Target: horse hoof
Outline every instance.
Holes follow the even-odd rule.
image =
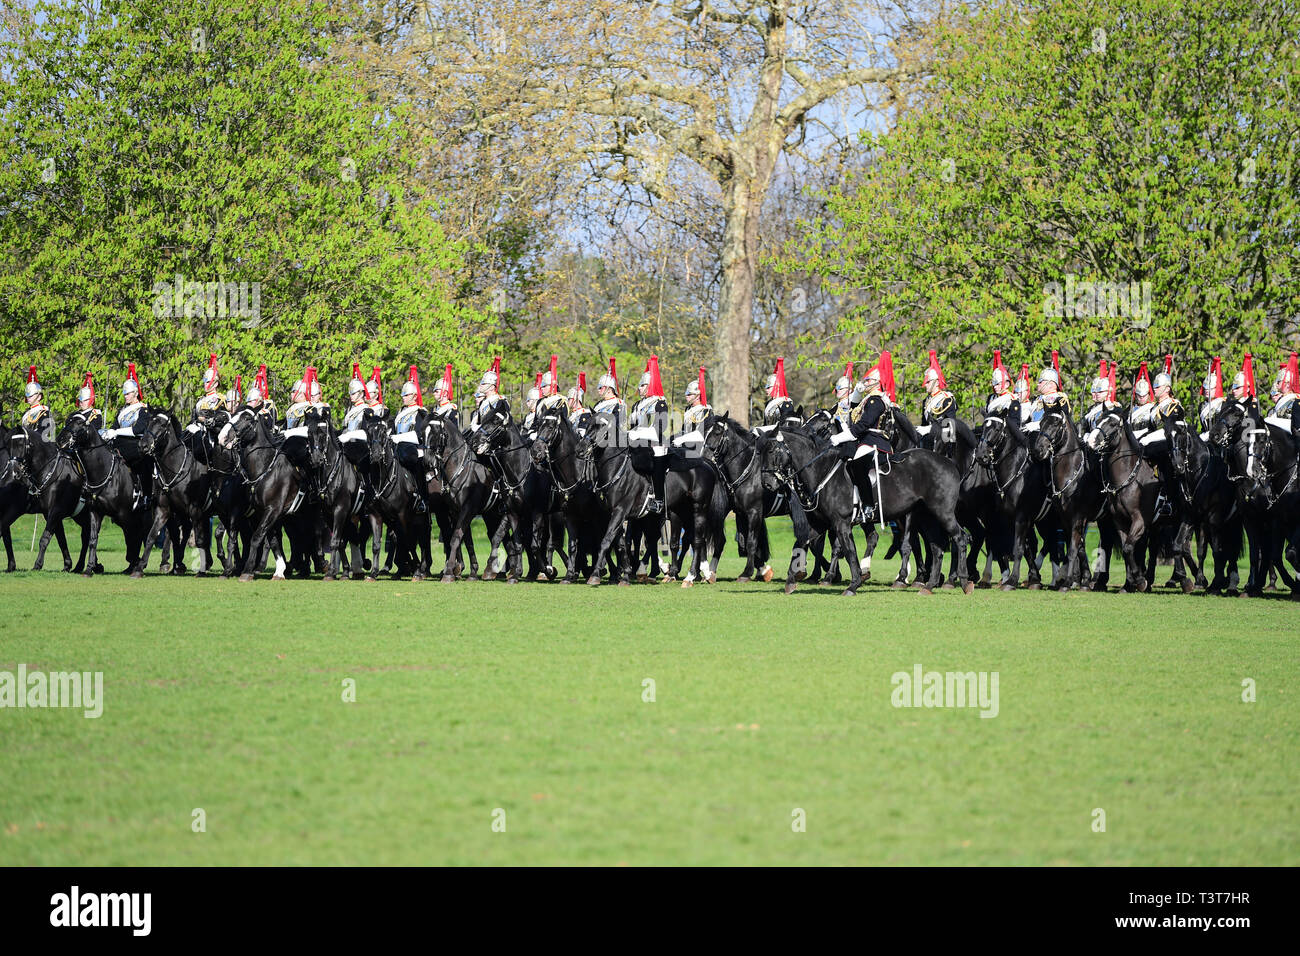
[[[690,580],[684,580],[681,584],[681,588],[685,589],[686,588],[690,588],[694,586],[694,582]]]
[[[506,579],[505,583],[509,585],[519,583],[519,578],[516,576],[511,576]]]
[[[784,593],[788,595],[793,594],[796,588],[796,582],[791,581],[787,583],[784,589]]]
[[[250,582],[254,580],[253,574],[241,574],[239,578],[240,581],[246,583]]]
[[[945,581],[940,587],[940,589],[945,590],[955,590],[955,585],[950,582]]]
[[[171,570],[172,566],[171,566],[170,562],[165,562],[160,565],[159,569],[159,573],[164,574],[168,574]]]
[[[717,581],[716,574],[710,574],[706,580],[710,584],[716,584]]]
[[[1184,580],[1182,583],[1182,591],[1186,594],[1190,594],[1194,592],[1196,588],[1196,586],[1194,582],[1190,580]]]
[[[558,575],[558,570],[553,566],[548,566],[545,570],[545,575],[548,580],[555,580]]]
[[[94,571],[83,571],[82,576],[88,578],[93,577]]]
[[[630,583],[625,579],[621,579],[618,584],[619,587],[630,587]]]
[[[933,596],[933,591],[927,587],[922,586],[917,593],[924,596]]]
[[[442,583],[452,583],[456,581],[456,577],[451,574],[444,574],[441,578]]]
[[[377,579],[372,575],[367,574],[364,580],[369,583],[374,583]]]
[[[800,570],[795,572],[794,577],[794,582],[802,582],[806,578],[807,572],[804,570]]]
[[[131,572],[130,577],[137,580],[142,579],[143,575],[139,570],[135,570]]]
[[[496,573],[492,571],[487,571],[481,576],[481,580],[486,581],[493,581],[496,577]]]
[[[906,582],[900,580],[896,580],[891,584],[891,588],[897,590],[902,589],[906,589],[908,586]]]
[[[1134,590],[1138,593],[1148,592],[1149,588],[1147,583],[1145,580],[1140,580],[1136,585]]]
[[[1026,585],[1026,590],[1040,590],[1042,586],[1037,582],[1032,582]]]
[[[964,585],[962,589],[965,595],[970,595],[974,593],[975,587],[973,583],[968,581]]]
[[[278,575],[273,575],[271,580],[276,581],[285,581],[285,576],[281,574],[276,574]]]
[[[851,588],[847,588],[841,592],[841,596],[847,597],[851,597],[855,595],[855,591]]]
[[[765,583],[769,583],[772,579],[773,575],[773,570],[769,567],[764,570],[762,574],[762,578]]]
[[[586,581],[589,586],[596,587],[600,585],[600,580],[599,576],[593,575]]]
[[[1010,584],[1003,584],[1000,588],[1001,591],[1006,592],[1012,592],[1016,590],[1014,586]]]
[[[331,582],[335,580],[334,575],[326,574],[322,577],[322,581]]]
[[[751,579],[749,575],[743,575],[737,578],[737,583],[749,583]]]

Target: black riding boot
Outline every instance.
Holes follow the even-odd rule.
[[[648,510],[652,513],[663,513],[666,507],[665,502],[665,485],[669,462],[669,458],[666,454],[653,458],[652,475],[652,484],[654,500],[650,504]]]

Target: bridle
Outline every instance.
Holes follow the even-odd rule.
[[[245,448],[236,425],[244,416],[248,416],[252,427],[260,432],[259,415],[249,407],[244,407],[234,414],[227,423],[230,428],[233,439],[233,447],[241,449],[245,454],[235,455],[236,467],[241,477],[250,488],[255,486],[271,472],[283,451],[269,442]],[[244,459],[247,454],[264,448],[271,449],[273,453],[265,469],[255,477],[250,476],[244,464]]]
[[[169,482],[163,473],[163,466],[168,455],[174,452],[175,448],[169,445],[161,457],[154,454],[157,444],[157,437],[153,432],[154,422],[162,422],[166,425],[170,425],[170,417],[161,413],[154,416],[146,431],[146,435],[141,437],[141,449],[155,459],[155,470],[160,482],[160,492],[168,492],[179,483],[182,478],[188,474],[194,463],[192,452],[184,442],[179,442],[182,453],[182,462]],[[149,438],[149,445],[145,446],[145,437]]]
[[[718,418],[709,427],[704,436],[704,444],[707,459],[721,477],[733,498],[736,497],[736,489],[749,478],[750,474],[755,471],[760,457],[756,446],[742,442],[740,449],[719,459],[719,454],[723,449],[725,443],[730,443],[733,437],[724,419]],[[727,473],[726,465],[743,455],[747,450],[750,454],[748,462],[734,478]],[[709,439],[714,433],[715,428],[721,428],[721,436],[716,447],[710,445]]]
[[[1079,447],[1069,451],[1065,448],[1057,449],[1055,440],[1040,426],[1039,438],[1046,442],[1051,453],[1050,457],[1049,478],[1052,498],[1059,500],[1067,493],[1071,486],[1081,478],[1085,470],[1086,458]],[[1066,453],[1078,455],[1078,465],[1058,489],[1056,482],[1055,465],[1057,460]],[[1043,418],[1044,425],[1050,420],[1067,421],[1060,412],[1051,412]],[[1068,425],[1062,426],[1061,435],[1063,439],[1069,439]]]
[[[566,487],[556,475],[554,469],[557,458],[551,453],[550,443],[560,435],[561,429],[560,415],[547,413],[538,428],[536,441],[543,450],[548,473],[556,490],[567,500],[570,494],[583,480],[581,473],[583,460],[578,457],[576,449],[567,456],[575,465],[575,481]],[[549,426],[555,431],[548,437],[543,437],[544,431]],[[558,461],[563,462],[566,458],[559,458]]]

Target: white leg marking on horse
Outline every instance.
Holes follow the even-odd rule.
[[[274,576],[278,578],[282,577],[286,568],[286,563],[282,557],[276,556],[275,571]]]

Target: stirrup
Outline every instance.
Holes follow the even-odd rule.
[[[651,495],[647,495],[646,506],[647,513],[651,513],[658,514],[663,513],[665,509],[663,501]]]

